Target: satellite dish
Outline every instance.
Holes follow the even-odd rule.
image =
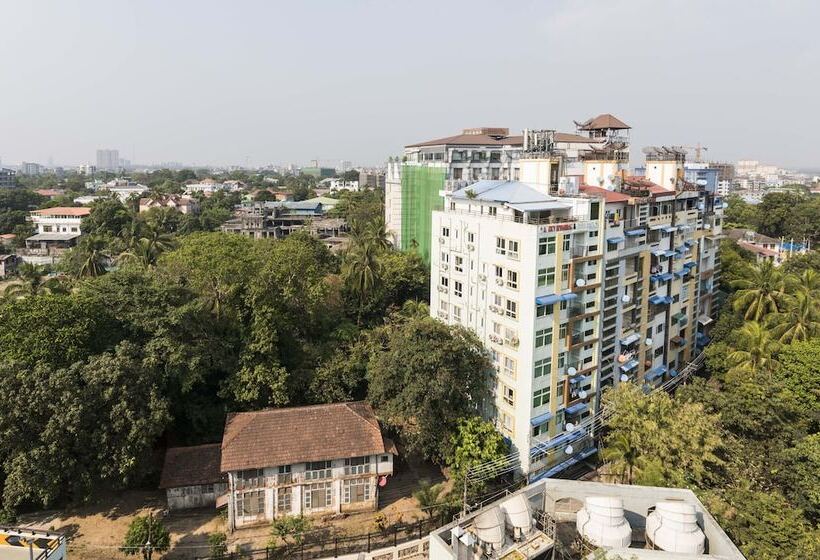
[[[581,390],[578,394],[579,398],[583,399],[587,397],[587,393],[585,390]]]
[[[575,283],[576,285],[576,286],[580,287],[585,286],[586,282],[585,279],[581,278],[578,278]]]
[[[629,295],[625,295],[621,297],[623,303],[628,303],[631,301],[631,297]]]
[[[575,429],[575,425],[573,423],[569,422],[568,421],[565,425],[565,430],[568,432],[570,432],[574,430]]]
[[[573,376],[577,373],[577,369],[575,367],[571,366],[568,368],[567,369],[567,373],[568,375]]]
[[[629,379],[628,375],[624,374],[621,374],[619,379],[620,379],[621,382],[627,382]]]
[[[702,186],[706,186],[708,183],[708,181],[704,179],[698,179],[696,182],[697,185]]]
[[[647,346],[651,346],[653,344],[653,340],[651,338],[647,338],[645,341],[645,343]]]
[[[564,450],[567,455],[571,455],[574,451],[572,445],[568,445]]]

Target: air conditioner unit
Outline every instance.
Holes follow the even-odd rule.
[[[519,337],[514,336],[510,338],[509,343],[512,346],[516,347],[518,346],[520,342],[518,338]]]
[[[479,280],[483,282],[487,280],[486,274],[480,273],[478,276]]]
[[[445,263],[443,263],[440,268],[445,271],[447,271],[449,269],[449,265]]]
[[[467,247],[469,251],[474,251],[475,249],[475,248],[474,244],[468,242]]]
[[[496,284],[500,286],[503,286],[504,284],[504,282],[502,278],[498,278],[497,276],[496,280]]]

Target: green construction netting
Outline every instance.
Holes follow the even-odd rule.
[[[403,165],[401,176],[402,213],[401,246],[402,250],[416,250],[426,263],[430,262],[431,241],[432,211],[443,209],[443,199],[439,193],[444,187],[446,172],[444,168],[439,168]]]

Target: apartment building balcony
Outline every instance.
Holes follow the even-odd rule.
[[[288,486],[295,484],[301,484],[306,479],[302,476],[308,473],[283,473],[270,476],[264,476],[244,479],[236,478],[234,486],[236,490],[247,490]]]
[[[698,219],[699,211],[695,208],[691,209],[680,211],[676,213],[676,224],[691,224],[695,223]]]
[[[647,223],[650,228],[654,226],[660,226],[664,225],[671,224],[672,220],[672,214],[661,214],[653,216],[648,216]]]
[[[583,260],[591,258],[598,258],[602,256],[600,247],[596,246],[593,250],[592,246],[581,244],[576,244],[571,247],[571,257],[575,260]]]

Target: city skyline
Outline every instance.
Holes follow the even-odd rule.
[[[374,166],[401,152],[404,143],[453,134],[466,127],[557,128],[601,112],[615,113],[641,131],[633,139],[634,147],[666,143],[709,146],[708,158],[722,160],[757,159],[792,168],[817,168],[811,144],[820,116],[810,108],[820,50],[812,41],[811,26],[820,7],[808,2],[657,3],[640,0],[632,2],[553,2],[548,5],[522,4],[498,11],[492,3],[420,4],[413,11],[371,2],[294,5],[245,2],[232,11],[213,2],[175,3],[173,9],[156,2],[119,2],[81,11],[59,2],[4,6],[2,14],[15,23],[0,39],[5,52],[15,53],[0,60],[0,71],[17,84],[5,91],[0,116],[5,132],[0,139],[0,155],[4,162],[36,161],[89,162],[98,148],[117,146],[125,158],[144,163],[174,160],[205,165],[249,165],[339,158]],[[780,125],[801,122],[787,136],[779,133]],[[243,30],[232,40],[220,39],[231,29]],[[327,36],[337,37],[329,49]]]

